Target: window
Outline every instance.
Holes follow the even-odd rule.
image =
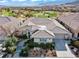
[[[45,38],[41,38],[40,41],[42,42],[46,42],[46,39]]]

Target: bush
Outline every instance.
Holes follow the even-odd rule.
[[[14,53],[16,49],[16,45],[18,40],[17,39],[16,37],[12,36],[13,37],[8,37],[7,40],[4,45],[6,48],[6,52],[9,53]]]
[[[79,41],[75,40],[77,41],[72,41],[72,45],[77,48],[79,48]]]
[[[54,48],[53,47],[52,43],[47,43],[46,46],[46,48],[50,49]]]
[[[8,37],[6,42],[5,43],[5,47],[8,47],[15,46],[17,42],[18,41],[16,37],[12,36],[14,37]]]
[[[16,36],[19,38],[23,39],[27,39],[27,34],[23,34],[23,35]]]
[[[24,43],[24,46],[31,43],[34,43],[34,39],[31,39],[27,41]]]
[[[34,43],[32,42],[33,43],[29,43],[28,46],[30,49],[33,48],[34,48]]]
[[[34,42],[34,47],[39,47],[40,45],[39,44]]]
[[[47,46],[43,43],[41,43],[39,47],[45,49],[46,47]]]
[[[10,47],[16,45],[10,40],[9,40],[5,42],[5,47]]]
[[[16,49],[16,46],[12,46],[14,47],[7,47],[7,48],[6,52],[10,53],[14,53]]]
[[[52,43],[45,43],[47,44],[42,43],[38,46],[41,48],[46,49],[50,49],[54,48],[54,44]]]
[[[12,38],[11,38],[13,43],[16,44],[18,40],[14,35]]]
[[[22,49],[19,55],[19,56],[26,57],[28,56],[29,47],[24,47],[26,48]]]

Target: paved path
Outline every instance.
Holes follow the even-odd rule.
[[[19,42],[17,46],[16,51],[13,57],[15,58],[16,57],[20,57],[19,54],[20,53],[22,48],[24,48],[24,45],[23,47],[25,40],[24,40],[20,42]]]

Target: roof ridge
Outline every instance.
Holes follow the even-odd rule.
[[[50,32],[52,31],[46,30],[40,30],[36,31],[35,33],[33,33],[31,37],[34,35],[38,35],[37,34],[41,32],[39,31],[44,31],[53,37],[55,37],[54,33]]]
[[[45,31],[49,34],[55,37],[54,33],[46,29]]]

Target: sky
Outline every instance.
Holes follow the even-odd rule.
[[[55,0],[0,0],[0,2],[4,3],[5,2],[22,2],[29,1],[33,2],[38,1],[57,1]]]
[[[51,2],[56,0],[0,0],[0,5],[13,6],[14,5],[14,6],[20,6],[21,5],[21,6],[29,6],[29,5],[32,5],[32,6],[39,5],[39,3],[42,3],[42,2]],[[38,2],[39,2],[39,3]]]
[[[0,5],[9,6],[30,6],[41,5],[42,3],[46,4],[44,3],[50,3],[48,4],[53,3],[51,4],[58,3],[56,4],[61,3],[74,1],[76,0],[0,0]]]

